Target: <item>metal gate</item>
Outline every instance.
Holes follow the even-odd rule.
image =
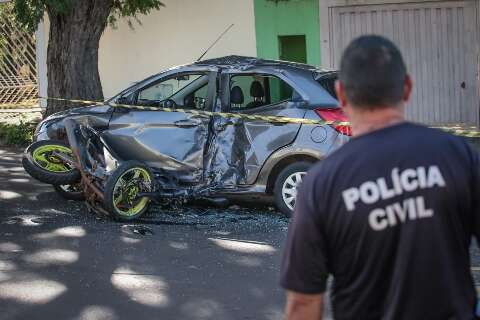
[[[38,89],[36,59],[35,38],[34,33],[30,33],[20,27],[14,20],[11,9],[11,4],[1,2],[0,7],[0,108],[5,107],[11,108],[16,106],[23,107],[37,104]]]
[[[407,116],[412,120],[429,124],[449,124],[460,123],[472,125],[480,125],[477,88],[477,45],[476,14],[477,10],[476,1],[469,0],[459,1],[395,1],[402,3],[386,4],[373,0],[357,1],[363,5],[352,5],[355,1],[330,1],[329,14],[328,55],[332,67],[338,67],[341,53],[350,40],[362,34],[372,33],[385,35],[397,43],[405,57],[409,70],[414,80],[414,91],[411,103],[407,110]]]

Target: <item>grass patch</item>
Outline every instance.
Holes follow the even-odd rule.
[[[19,121],[21,122],[16,124],[8,123],[0,123],[0,145],[12,146],[23,147],[27,146],[32,142],[35,129],[35,124]]]

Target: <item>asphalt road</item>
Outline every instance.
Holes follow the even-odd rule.
[[[50,186],[31,180],[20,165],[21,154],[17,151],[0,148],[0,320],[13,319],[79,319],[83,320],[140,319],[281,319],[285,293],[277,286],[282,245],[285,239],[288,221],[269,208],[259,209],[240,208],[220,209],[180,205],[166,208],[156,207],[147,217],[135,224],[118,223],[89,213],[82,203],[62,200]],[[480,283],[480,255],[478,249],[472,249],[472,265],[475,280]]]
[[[119,223],[88,213],[83,204],[62,200],[50,186],[31,180],[20,165],[20,153],[0,148],[0,319],[235,319],[281,319],[284,295],[277,285],[282,244],[286,235],[287,221],[274,211],[236,208],[227,210],[197,207],[157,208],[139,224],[131,225]]]

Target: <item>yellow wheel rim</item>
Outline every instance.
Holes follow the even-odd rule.
[[[147,170],[139,167],[134,167],[124,172],[118,179],[115,184],[113,192],[113,206],[119,215],[130,217],[139,213],[149,204],[149,197],[138,197],[138,193],[143,192],[150,191],[152,183],[150,175]]]
[[[32,158],[34,163],[38,166],[47,171],[58,173],[68,172],[74,169],[52,153],[55,152],[62,153],[70,156],[68,157],[73,157],[73,154],[70,148],[64,146],[51,144],[53,145],[47,145],[41,146],[35,149],[32,154]]]

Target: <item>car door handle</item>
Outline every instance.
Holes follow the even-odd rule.
[[[202,121],[198,120],[186,119],[184,120],[179,120],[174,122],[174,125],[178,127],[185,128],[195,127],[201,125],[202,123]]]

